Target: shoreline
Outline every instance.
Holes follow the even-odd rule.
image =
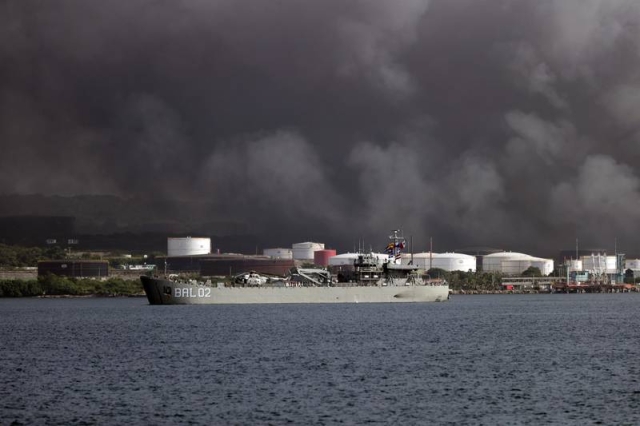
[[[619,294],[636,293],[640,292],[639,290],[606,292],[563,292],[527,291],[521,292],[484,290],[486,291],[452,291],[449,296],[465,296],[488,295],[529,295],[544,294],[551,295],[582,294]],[[86,294],[84,295],[48,295],[26,296],[0,296],[0,299],[36,298],[39,299],[78,299],[101,298],[146,298],[146,294],[118,295]]]
[[[611,294],[634,293],[640,292],[638,289],[630,289],[632,290],[608,291],[532,291],[512,291],[490,290],[475,290],[469,291],[459,290],[451,291],[451,295],[459,296],[474,295],[512,295],[535,294],[551,294],[549,295],[558,294]]]
[[[109,295],[97,294],[75,295],[47,295],[29,296],[7,297],[3,298],[40,298],[45,299],[68,298],[144,298],[147,296],[143,293],[144,294],[135,294],[129,295],[121,294]]]

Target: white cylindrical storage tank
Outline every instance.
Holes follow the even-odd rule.
[[[430,254],[429,252],[422,252],[418,253],[413,253],[413,265],[414,265],[422,269],[426,270],[430,269],[430,265],[433,264],[435,257],[435,253]],[[411,254],[402,254],[401,261],[402,259],[402,264],[408,264],[411,260]]]
[[[194,238],[190,237],[178,238],[173,238],[169,237],[167,241],[167,252],[168,256],[185,256],[209,254],[211,251],[211,238]]]
[[[510,262],[525,258],[529,255],[524,254],[515,252],[499,252],[483,256],[482,264],[483,266],[483,271],[488,272],[498,272],[511,273],[503,271],[503,262],[506,261],[505,268],[510,271],[514,269],[514,265],[509,264]],[[519,268],[519,266],[515,266],[515,269]]]
[[[589,271],[595,273],[603,273],[614,274],[617,272],[616,263],[616,256],[608,256],[601,254],[594,254],[590,256],[584,256],[581,258],[583,263],[583,267],[585,271]]]
[[[486,272],[500,272],[509,275],[517,275],[521,274],[529,268],[534,267],[538,268],[543,275],[548,275],[553,271],[554,263],[552,259],[546,259],[534,257],[526,254],[514,252],[500,252],[487,255],[483,257],[483,270]]]
[[[501,264],[501,268],[500,272],[509,275],[519,275],[530,267],[532,266],[532,259],[527,257],[522,257],[518,258],[512,258],[504,259]]]
[[[301,243],[296,243],[292,245],[292,255],[294,260],[314,260],[314,252],[318,250],[323,250],[325,246],[323,243],[307,242]]]
[[[439,268],[448,271],[458,271],[469,272],[467,271],[476,272],[476,257],[459,253],[434,253],[432,264],[434,268]]]
[[[565,261],[566,266],[568,267],[570,272],[577,271],[582,271],[583,269],[583,264],[582,260],[573,259]]]
[[[625,269],[630,269],[635,271],[636,270],[640,270],[640,259],[629,259],[625,260]]]
[[[391,261],[394,260],[394,259],[387,254],[385,253],[372,253],[373,256],[377,259],[378,263],[378,265],[382,265]]]
[[[286,248],[267,248],[263,250],[263,255],[275,259],[292,259],[293,257],[292,249]]]
[[[605,268],[605,263],[604,256],[598,254],[594,254],[590,256],[583,256],[581,259],[583,263],[583,267],[585,271],[592,271],[603,272]]]
[[[548,276],[553,272],[554,268],[554,262],[552,259],[536,258],[532,258],[531,265],[533,267],[537,267],[540,271],[543,276]]]
[[[355,260],[357,259],[358,255],[357,253],[344,253],[334,256],[330,257],[328,261],[329,266],[341,266],[348,265],[353,266]]]

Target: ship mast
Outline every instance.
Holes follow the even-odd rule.
[[[403,236],[399,236],[398,233],[402,231],[400,229],[399,229],[392,230],[393,234],[389,236],[389,239],[392,240],[393,247],[391,252],[390,254],[393,258],[392,264],[393,263],[397,263],[401,249],[399,242],[404,241],[404,237]]]

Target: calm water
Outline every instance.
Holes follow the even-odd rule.
[[[411,304],[180,306],[149,306],[145,299],[0,299],[0,425],[8,424],[337,424],[557,424],[640,424],[640,294],[571,295],[455,296],[449,303]]]

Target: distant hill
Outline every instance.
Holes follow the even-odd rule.
[[[146,199],[124,198],[108,195],[54,196],[32,195],[0,195],[0,217],[14,216],[55,216],[75,218],[75,232],[79,234],[104,234],[128,232],[153,232],[199,234],[217,236],[245,235],[252,232],[248,225],[239,221],[211,216],[213,209],[211,203],[187,201],[177,203]]]
[[[68,240],[78,240],[78,249],[101,250],[166,251],[166,238],[170,236],[200,236],[212,238],[212,245],[225,251],[254,252],[260,244],[247,225],[238,221],[219,219],[211,216],[211,206],[203,202],[165,203],[155,200],[127,199],[106,195],[58,196],[28,195],[0,195],[0,242],[13,245],[40,246],[55,240],[55,244],[67,245]]]

